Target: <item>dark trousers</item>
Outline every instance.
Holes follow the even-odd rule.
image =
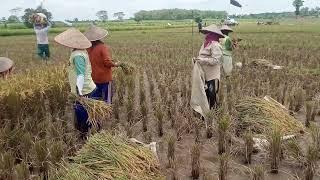
[[[84,136],[88,133],[89,130],[92,126],[90,122],[88,120],[89,117],[87,111],[80,102],[76,101],[74,104],[75,118],[75,125],[76,129],[80,131],[83,137]],[[92,95],[94,95],[96,90],[95,90],[89,94],[88,94],[84,96],[88,98],[97,99]]]
[[[209,81],[207,81],[206,84],[207,85],[206,94],[208,101],[210,109],[217,108],[218,106],[218,98],[217,98],[219,90],[219,80],[217,79]]]
[[[38,53],[37,53],[39,57],[43,59],[48,58],[50,58],[50,54],[49,45],[47,44],[38,44]]]
[[[101,83],[96,83],[96,88],[97,88],[95,92],[94,92],[92,96],[95,98],[100,99],[101,99],[107,103],[107,104],[111,104],[112,102],[112,82],[110,81],[111,82]]]

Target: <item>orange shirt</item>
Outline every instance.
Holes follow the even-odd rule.
[[[115,67],[115,65],[112,61],[111,54],[109,47],[102,43],[90,48],[87,50],[88,52],[92,68],[92,78],[95,83],[105,83],[111,81],[112,81],[112,67]]]

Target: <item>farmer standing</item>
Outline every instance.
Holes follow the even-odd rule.
[[[233,43],[230,37],[229,36],[230,33],[234,31],[229,27],[227,25],[223,25],[221,28],[221,32],[225,35],[225,37],[221,39],[221,43],[223,50],[223,66],[224,72],[226,76],[227,77],[231,76],[233,68],[232,52],[233,50]]]
[[[199,64],[204,75],[204,81],[205,79],[204,86],[197,89],[205,89],[205,93],[207,100],[206,104],[208,104],[210,109],[217,107],[218,104],[217,99],[217,95],[219,90],[220,74],[220,63],[221,65],[223,55],[222,48],[219,42],[219,39],[225,37],[220,30],[216,25],[211,25],[204,28],[200,31],[206,35],[205,40],[199,52],[199,56],[193,59],[194,62]],[[194,93],[194,100],[200,102],[196,105],[201,107],[201,101],[197,100],[197,93]],[[202,84],[197,82],[193,84]],[[200,95],[202,93],[199,91]],[[197,88],[192,88],[195,89]]]
[[[48,20],[47,22],[47,18],[44,14],[40,13],[38,13],[33,17],[35,18],[34,23],[34,30],[36,34],[37,42],[38,53],[37,53],[40,58],[43,59],[48,60],[46,59],[50,58],[49,42],[48,37],[48,32],[51,26],[51,24]]]
[[[99,27],[92,25],[84,34],[91,42],[93,46],[87,49],[89,56],[92,68],[92,78],[97,87],[96,92],[94,96],[103,99],[106,103],[111,104],[112,102],[112,68],[119,67],[120,64],[112,62],[112,58],[111,54],[110,49],[102,40],[108,35],[108,31]]]
[[[0,57],[0,78],[5,79],[5,81],[12,72],[14,68],[14,62],[8,58],[4,57]]]
[[[69,81],[71,89],[71,93],[77,96],[81,96],[89,98],[93,98],[93,94],[95,93],[96,86],[92,79],[91,74],[92,73],[90,60],[88,55],[86,49],[91,47],[91,42],[78,30],[74,28],[71,28],[55,37],[55,41],[60,44],[64,46],[73,49],[69,60],[68,71]],[[75,113],[76,123],[76,127],[81,133],[81,138],[86,139],[89,129],[91,125],[88,121],[88,114],[84,107],[80,103],[76,102],[74,107]]]

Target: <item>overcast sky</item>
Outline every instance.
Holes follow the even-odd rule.
[[[253,13],[270,12],[293,11],[292,0],[237,0],[245,7],[241,8],[231,7],[229,4],[229,0],[44,0],[44,7],[53,13],[54,20],[61,20],[78,18],[81,19],[91,19],[96,18],[95,13],[100,10],[105,10],[109,12],[109,18],[113,19],[113,13],[121,11],[125,12],[126,17],[131,17],[136,12],[140,10],[149,10],[169,8],[199,9],[206,10],[225,10],[232,14],[242,14]],[[27,8],[34,8],[40,4],[41,0],[1,0],[0,13],[0,17],[8,17],[10,14],[9,10],[16,7]],[[320,0],[305,0],[305,6],[312,7],[320,6]]]

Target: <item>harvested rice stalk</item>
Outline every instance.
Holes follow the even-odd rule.
[[[282,137],[281,133],[279,129],[274,129],[271,133],[269,139],[270,137],[269,143],[270,141],[270,148],[269,146],[270,151],[271,169],[271,173],[278,174],[280,162],[281,150],[281,137]]]
[[[191,152],[192,164],[192,169],[191,174],[193,179],[198,179],[200,175],[200,145],[199,143],[195,143],[192,148]]]
[[[250,164],[251,164],[252,157],[253,151],[253,147],[254,143],[253,139],[253,135],[250,129],[248,132],[246,132],[243,138],[245,143],[245,163]]]
[[[171,135],[168,140],[168,151],[167,156],[169,164],[169,167],[172,168],[174,167],[175,161],[175,154],[176,138],[172,135]]]
[[[313,109],[313,103],[314,102],[310,101],[306,103],[306,118],[305,125],[306,127],[310,127],[311,124],[310,123],[312,116],[311,118],[313,111],[312,113]]]
[[[218,135],[219,133],[218,142],[218,150],[219,156],[227,151],[228,143],[228,135],[231,124],[231,119],[229,115],[226,114],[221,117],[221,118],[218,122]]]
[[[314,176],[316,172],[317,167],[317,161],[319,156],[319,152],[317,148],[315,146],[311,145],[312,146],[309,146],[306,157],[305,174],[305,180],[313,180]]]
[[[13,179],[29,179],[30,176],[29,167],[26,162],[23,162],[21,163],[17,165],[16,164],[14,176],[15,178]]]
[[[212,138],[213,134],[213,128],[214,124],[213,124],[215,113],[214,115],[214,111],[210,111],[207,116],[207,124],[206,131],[207,137],[208,139]]]
[[[132,74],[133,73],[135,69],[134,65],[131,64],[126,62],[124,62],[120,64],[120,66],[125,74]]]
[[[117,179],[143,179],[147,180],[160,179],[164,179],[160,172],[158,160],[150,150],[144,147],[135,144],[126,139],[117,136],[113,136],[108,133],[103,131],[103,132],[93,135],[78,153],[76,156],[71,158],[72,162],[61,164],[61,168],[53,179],[63,180],[90,179],[104,179],[108,180]]]
[[[257,67],[272,67],[273,65],[271,62],[265,59],[255,59],[251,61],[250,65]]]
[[[220,162],[219,173],[219,179],[222,180],[227,180],[228,169],[228,165],[229,159],[230,158],[229,154],[224,153],[220,155],[219,158]]]
[[[100,101],[89,98],[81,97],[76,97],[76,99],[80,104],[84,106],[84,107],[87,111],[89,117],[88,119],[92,126],[97,127],[98,127],[99,123],[100,123],[104,120],[110,118],[111,116],[112,109],[110,105],[106,104],[104,101]]]
[[[314,102],[313,108],[311,116],[311,121],[315,121],[315,118],[318,112],[319,104],[319,102],[315,101]]]
[[[254,133],[261,134],[265,134],[275,128],[279,128],[282,134],[287,135],[302,133],[305,129],[302,123],[297,120],[293,117],[289,115],[288,111],[281,106],[278,102],[270,100],[270,101],[265,99],[259,98],[248,97],[236,103],[236,109],[238,113],[239,122],[240,130],[251,129]]]
[[[253,175],[252,180],[264,180],[265,178],[265,176],[264,167],[260,165],[259,166],[255,166],[253,169]]]

